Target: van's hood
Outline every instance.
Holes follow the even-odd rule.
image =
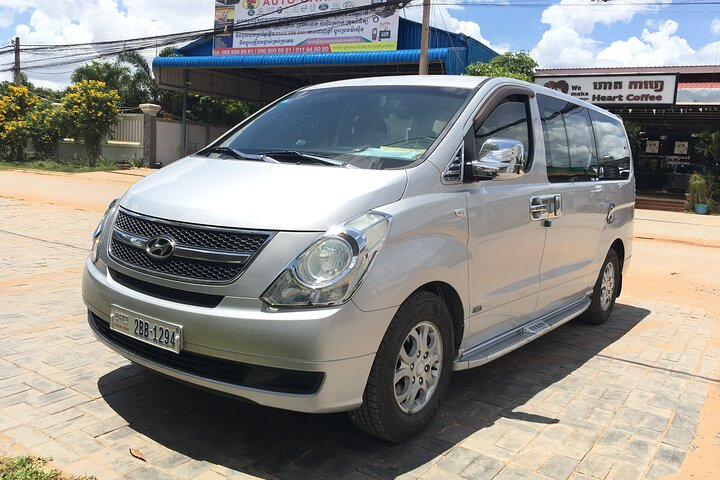
[[[397,201],[401,198],[407,184],[407,176],[404,170],[372,170],[325,166],[263,163],[265,162],[228,159],[211,159],[203,157],[188,157],[163,168],[135,184],[122,199],[121,206],[135,212],[160,218],[198,224],[256,229],[299,231],[325,231],[328,227],[370,209]]]

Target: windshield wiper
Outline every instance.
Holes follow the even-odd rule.
[[[347,162],[314,155],[297,151],[288,150],[286,151],[276,151],[266,152],[265,155],[270,155],[274,157],[293,157],[301,159],[309,160],[314,162],[332,166],[351,168],[355,168]]]
[[[218,153],[228,155],[238,159],[246,160],[250,160],[261,161],[271,163],[279,163],[277,160],[265,154],[259,155],[245,153],[239,150],[235,149],[231,147],[221,146],[204,149],[200,152],[201,154],[210,153]]]

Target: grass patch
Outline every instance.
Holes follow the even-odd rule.
[[[93,480],[96,478],[84,476],[80,477],[66,475],[58,470],[46,468],[48,459],[38,457],[24,456],[18,457],[0,457],[0,480]]]
[[[119,168],[116,164],[105,161],[101,159],[97,161],[96,166],[92,167],[81,161],[71,160],[62,161],[44,160],[36,160],[19,163],[11,162],[0,162],[0,169],[4,170],[13,169],[23,169],[74,173],[118,170]]]

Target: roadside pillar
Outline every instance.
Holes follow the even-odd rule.
[[[139,107],[143,114],[143,162],[145,166],[152,166],[157,164],[157,115],[161,108],[159,105],[147,103],[139,104]]]

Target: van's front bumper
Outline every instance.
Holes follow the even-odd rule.
[[[360,311],[352,301],[335,308],[292,310],[271,310],[256,298],[225,297],[215,309],[182,304],[149,296],[115,282],[102,262],[95,264],[88,258],[83,275],[83,298],[88,308],[88,322],[98,339],[125,358],[168,376],[203,387],[239,396],[263,405],[297,411],[320,413],[354,409],[362,403],[362,396],[379,343],[394,313],[391,309],[368,312]],[[183,344],[180,354],[166,351],[109,329],[111,305],[182,326]]]

